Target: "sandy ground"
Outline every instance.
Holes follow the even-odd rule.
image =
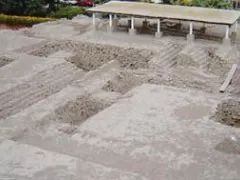
[[[224,94],[219,94],[219,89],[233,63],[239,63],[239,46],[237,42],[230,47],[223,47],[219,42],[200,39],[189,45],[183,36],[172,36],[166,35],[158,39],[149,34],[130,36],[124,32],[106,33],[106,20],[97,19],[98,31],[92,31],[91,18],[79,16],[71,20],[62,19],[56,22],[45,23],[37,25],[29,29],[22,29],[18,31],[4,30],[0,31],[0,163],[0,178],[21,180],[30,179],[73,180],[81,179],[85,180],[94,179],[110,180],[115,179],[123,180],[127,179],[156,180],[194,179],[205,180],[238,180],[240,175],[240,141],[239,86],[240,82],[239,69],[233,78],[232,83]],[[208,28],[217,32],[221,37],[223,26]],[[141,27],[141,22],[138,18],[136,25]],[[126,20],[122,20],[122,24],[126,24]],[[200,23],[193,26],[200,27]]]

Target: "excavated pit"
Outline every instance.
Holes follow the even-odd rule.
[[[146,50],[138,50],[131,48],[127,48],[127,49],[114,46],[107,45],[93,44],[82,44],[81,46],[75,55],[67,59],[69,61],[74,64],[78,67],[86,71],[89,71],[94,70],[106,63],[112,60],[116,60],[120,62],[121,67],[126,68],[134,69],[143,68],[148,68],[148,62],[151,58],[152,54],[150,51]]]
[[[153,54],[150,50],[142,49],[141,50],[132,48],[123,48],[114,46],[98,44],[73,42],[71,41],[60,42],[54,41],[56,42],[49,42],[29,53],[32,55],[44,57],[48,57],[49,55],[61,50],[65,50],[68,51],[73,52],[74,55],[65,59],[85,71],[89,71],[94,70],[106,63],[112,60],[117,60],[123,68],[135,69],[142,68],[148,68],[148,63],[151,58]]]
[[[214,119],[219,122],[226,125],[235,127],[240,128],[240,101],[236,101],[236,100],[231,99],[226,101],[225,101],[218,105],[216,112],[214,116]]]
[[[74,101],[69,102],[63,106],[62,106],[55,110],[53,117],[51,117],[52,120],[61,122],[62,123],[68,123],[72,125],[75,125],[80,124],[90,117],[96,114],[106,108],[110,106],[113,103],[98,99],[94,98],[90,95],[86,95],[78,98]]]

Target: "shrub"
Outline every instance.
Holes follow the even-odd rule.
[[[55,18],[64,18],[71,19],[79,14],[85,14],[85,9],[84,9],[80,7],[67,6],[63,6],[59,8],[56,12],[52,12],[50,15],[50,17]]]
[[[214,8],[218,8],[227,9],[231,7],[231,3],[229,1],[223,0],[191,0],[193,1],[193,5],[196,6],[205,7]]]
[[[177,5],[190,6],[192,6],[193,5],[192,0],[172,0],[172,4]]]
[[[2,23],[10,25],[17,25],[32,26],[32,25],[40,23],[49,21],[53,21],[55,19],[49,18],[32,17],[28,16],[12,16],[0,14],[0,23]]]
[[[219,8],[226,9],[231,7],[231,3],[227,2],[229,1],[223,0],[171,0],[171,3],[175,5],[193,6],[202,7],[215,8]]]

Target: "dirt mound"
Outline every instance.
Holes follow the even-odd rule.
[[[118,92],[122,94],[124,94],[135,87],[141,84],[141,79],[135,76],[131,73],[125,72],[121,72],[111,80],[106,83],[102,89],[106,91],[114,92]]]
[[[216,112],[214,116],[214,120],[215,119],[220,122],[227,125],[236,127],[240,127],[240,101],[237,101],[232,99],[230,100],[225,101],[218,105]]]
[[[69,123],[72,125],[78,124],[83,122],[85,120],[101,111],[111,105],[107,102],[102,101],[94,99],[90,95],[86,95],[84,96],[79,98],[74,101],[72,101],[61,107],[59,107],[55,112],[55,116],[54,114],[53,120],[58,121],[65,123]]]

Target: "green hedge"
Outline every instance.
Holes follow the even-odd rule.
[[[63,6],[59,8],[56,12],[52,12],[50,15],[50,17],[60,19],[60,18],[64,18],[71,19],[79,14],[85,14],[86,12],[84,8],[71,6]]]
[[[32,26],[32,25],[44,22],[50,21],[54,21],[56,19],[50,18],[42,18],[38,17],[22,16],[13,16],[0,14],[0,23],[11,25],[17,25]]]

